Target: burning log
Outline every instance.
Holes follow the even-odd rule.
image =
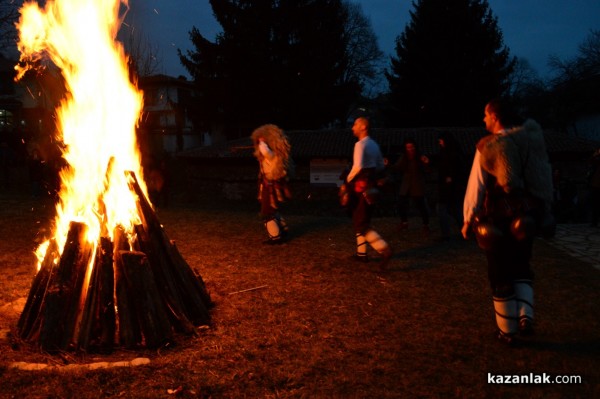
[[[56,273],[52,275],[47,294],[44,312],[44,320],[41,331],[40,340],[43,349],[49,351],[64,350],[77,343],[77,320],[80,314],[80,301],[87,268],[92,252],[92,246],[86,242],[85,237],[88,228],[84,223],[72,222]]]
[[[153,270],[163,283],[162,290],[174,310],[175,315],[182,328],[186,331],[190,328],[187,320],[194,325],[207,324],[211,321],[208,309],[213,305],[202,278],[196,275],[181,255],[173,242],[169,240],[150,205],[143,193],[133,172],[128,172],[130,188],[138,197],[138,207],[142,220],[142,226],[136,226],[140,250],[148,254]]]
[[[19,319],[17,326],[19,336],[27,340],[38,340],[40,331],[42,318],[41,310],[48,288],[52,273],[54,272],[54,259],[58,257],[58,248],[55,240],[51,240],[47,249],[46,254],[39,270],[35,277],[27,300],[23,311]]]
[[[42,349],[50,352],[73,349],[111,351],[116,343],[129,348],[143,347],[154,348],[172,341],[174,332],[192,334],[196,332],[195,326],[211,324],[209,310],[213,305],[202,278],[193,271],[167,236],[150,204],[140,188],[134,173],[128,172],[131,191],[136,194],[142,224],[135,226],[135,237],[130,246],[127,235],[121,225],[114,229],[113,241],[106,237],[100,237],[97,248],[86,240],[87,225],[72,221],[60,259],[56,241],[51,241],[39,271],[35,278],[23,312],[18,323],[18,336],[30,342],[39,342]],[[101,231],[105,234],[107,230],[103,224]]]
[[[97,252],[89,284],[87,297],[82,314],[81,330],[79,336],[79,348],[86,350],[92,345],[98,347],[104,351],[110,351],[114,344],[116,325],[114,297],[113,243],[107,237],[102,237],[100,241],[99,251]]]

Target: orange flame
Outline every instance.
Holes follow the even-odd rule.
[[[47,2],[43,10],[36,3],[26,3],[21,10],[21,17],[17,26],[20,33],[19,48],[23,67],[16,67],[20,77],[36,62],[47,58],[59,68],[65,80],[68,94],[57,110],[60,136],[65,145],[63,156],[70,166],[61,171],[61,186],[53,235],[60,249],[64,246],[70,222],[77,221],[88,225],[88,240],[95,245],[103,228],[111,235],[118,224],[131,233],[134,224],[140,223],[135,197],[128,187],[124,171],[131,170],[138,176],[142,176],[140,157],[136,140],[135,129],[142,107],[142,93],[130,82],[126,56],[122,45],[115,39],[125,13],[119,17],[120,9],[128,10],[128,0],[57,0]],[[48,243],[44,243],[37,251],[38,259],[43,259]]]

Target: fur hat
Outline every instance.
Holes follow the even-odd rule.
[[[278,175],[282,177],[287,175],[287,171],[291,168],[290,152],[291,148],[288,138],[283,131],[277,126],[273,124],[265,124],[255,129],[251,136],[255,150],[254,155],[261,163],[263,156],[258,149],[259,139],[263,138],[265,142],[274,153],[277,164]]]

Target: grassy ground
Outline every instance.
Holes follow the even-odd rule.
[[[373,225],[391,243],[396,253],[387,272],[379,272],[375,263],[357,264],[348,259],[355,249],[349,220],[335,210],[329,213],[289,209],[287,216],[291,229],[291,241],[275,248],[261,245],[265,234],[254,203],[175,205],[158,211],[159,218],[189,264],[200,272],[216,305],[212,311],[213,325],[195,337],[178,336],[176,345],[156,351],[133,352],[119,349],[110,355],[76,354],[47,355],[13,337],[19,313],[11,310],[27,296],[33,276],[33,254],[37,236],[53,213],[51,205],[16,197],[0,196],[0,331],[11,331],[0,343],[0,398],[382,398],[527,398],[600,398],[600,300],[598,294],[600,274],[589,265],[566,255],[542,240],[535,245],[537,333],[523,348],[506,348],[493,339],[494,321],[483,256],[474,243],[456,239],[442,243],[421,234],[416,218],[408,232],[396,232],[396,218],[376,218]],[[89,371],[17,371],[8,366],[17,361],[53,364],[80,364],[103,361],[130,360],[136,357],[149,357],[150,365]],[[582,376],[581,384],[488,384],[488,373],[517,375],[540,374]]]

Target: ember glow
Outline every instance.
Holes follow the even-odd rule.
[[[125,171],[133,171],[146,194],[146,188],[143,183],[140,156],[136,140],[135,129],[142,107],[142,93],[130,82],[126,56],[122,45],[115,39],[128,5],[127,0],[57,0],[46,2],[43,10],[35,3],[26,3],[21,10],[21,19],[17,25],[20,36],[18,45],[23,66],[17,68],[20,77],[32,66],[51,62],[61,69],[68,92],[57,111],[58,129],[65,147],[63,156],[70,166],[61,171],[61,186],[53,234],[59,249],[63,249],[71,221],[82,222],[88,227],[87,239],[95,246],[100,236],[111,236],[116,226],[122,226],[131,236],[134,224],[140,223],[135,196],[129,188]],[[38,260],[43,261],[49,240],[37,249]]]

